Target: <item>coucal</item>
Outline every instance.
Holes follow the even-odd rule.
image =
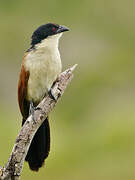
[[[51,23],[47,23],[49,24],[42,25],[35,30],[31,38],[31,46],[26,52],[24,56],[21,68],[18,85],[18,101],[20,109],[22,116],[22,126],[26,120],[31,112],[34,117],[34,109],[48,92],[50,92],[52,86],[54,82],[57,78],[61,71],[62,67],[60,55],[58,48],[58,43],[62,33],[69,30],[67,27]],[[25,159],[28,163],[31,170],[38,171],[40,167],[44,164],[44,161],[48,156],[50,149],[50,129],[48,119],[47,117],[37,131],[32,141]]]

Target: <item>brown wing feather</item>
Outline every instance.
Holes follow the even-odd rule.
[[[26,119],[28,117],[29,111],[29,101],[26,99],[27,95],[27,86],[29,78],[29,71],[26,71],[24,64],[27,54],[26,53],[23,59],[23,62],[21,68],[19,79],[18,86],[18,101],[21,113],[23,117],[23,119]]]

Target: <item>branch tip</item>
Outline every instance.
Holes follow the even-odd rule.
[[[72,73],[76,68],[78,65],[79,64],[77,64],[73,65],[70,69]]]

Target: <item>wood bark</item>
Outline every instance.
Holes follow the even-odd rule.
[[[4,168],[0,167],[0,180],[19,180],[22,171],[25,158],[31,142],[37,130],[51,111],[57,103],[60,97],[61,97],[65,90],[67,86],[71,80],[73,76],[73,71],[76,67],[78,65],[74,65],[74,66],[68,69],[60,74],[57,80],[54,84],[51,90],[51,91],[53,95],[54,99],[52,98],[48,95],[43,99],[37,107],[37,110],[35,110],[34,115],[34,122],[31,115],[28,117],[25,123],[21,129],[17,137],[12,151],[7,163]]]

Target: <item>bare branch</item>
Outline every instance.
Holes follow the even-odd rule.
[[[72,72],[73,72],[77,65],[74,65],[74,66],[68,69],[62,73],[60,75],[55,83],[52,88],[52,92],[54,97],[55,97],[55,100],[54,100],[48,95],[44,98],[38,106],[37,110],[35,110],[34,115],[34,123],[31,116],[28,117],[25,123],[21,129],[18,136],[17,137],[16,141],[9,159],[5,167],[3,168],[0,167],[0,179],[3,180],[19,180],[22,170],[25,158],[31,142],[37,130],[46,118],[50,112],[54,107],[64,92],[67,86],[71,80],[73,76]]]

